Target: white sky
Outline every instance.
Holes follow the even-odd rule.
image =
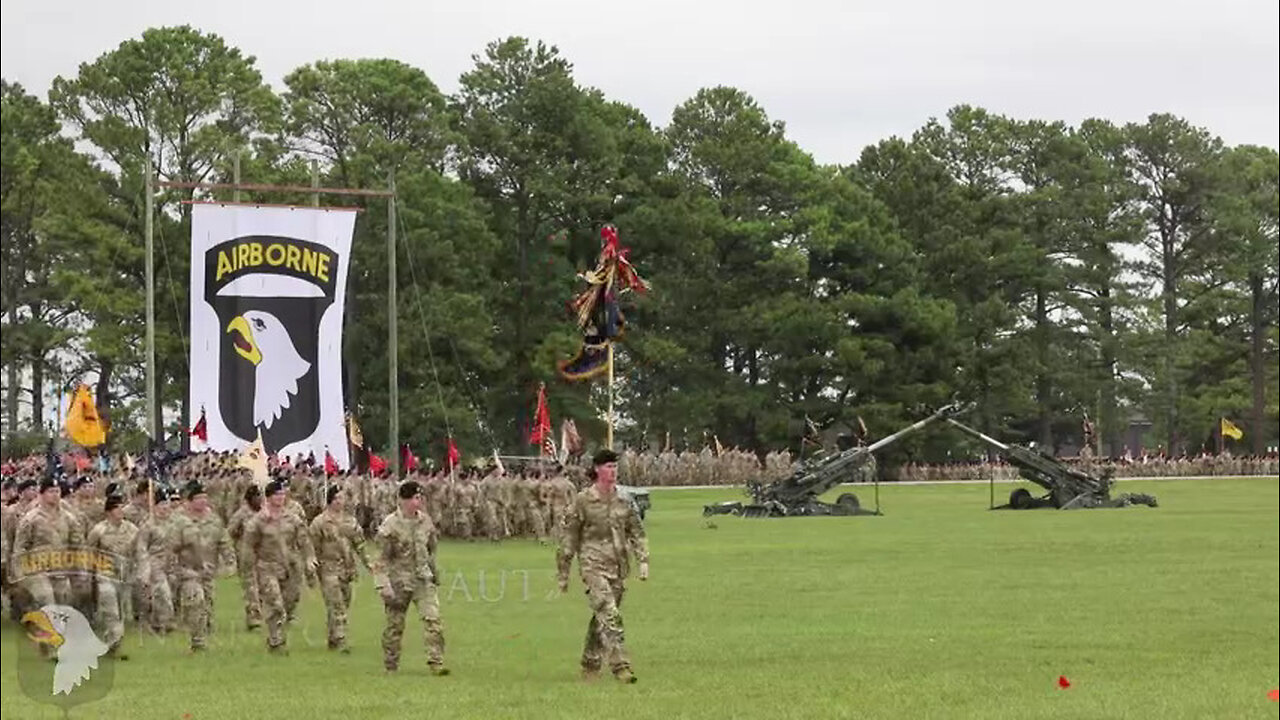
[[[1119,122],[1140,120],[1152,112],[1173,112],[1209,129],[1230,144],[1280,145],[1280,17],[1277,0],[1079,0],[1071,3],[1018,0],[961,3],[941,0],[735,2],[658,0],[646,3],[564,0],[293,2],[226,0],[203,4],[138,0],[88,1],[6,0],[0,8],[0,54],[5,78],[43,96],[55,75],[73,75],[79,63],[93,59],[150,26],[186,23],[218,34],[256,58],[265,78],[279,88],[287,71],[318,58],[393,57],[422,68],[447,93],[488,41],[516,34],[556,44],[575,67],[578,80],[641,109],[656,126],[666,125],[675,106],[704,86],[733,85],[751,93],[773,117],[786,122],[790,136],[822,162],[853,162],[864,146],[892,135],[906,135],[957,103],[969,103],[1021,118],[1061,119],[1072,123],[1093,115]]]

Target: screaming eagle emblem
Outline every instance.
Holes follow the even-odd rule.
[[[98,638],[87,619],[76,609],[68,606],[52,604],[27,613],[21,619],[27,627],[28,637],[35,642],[47,646],[56,652],[56,666],[53,673],[52,692],[55,696],[61,694],[68,695],[83,682],[89,679],[91,671],[98,668],[100,658],[110,648]]]
[[[320,404],[317,360],[321,322],[335,298],[337,257],[329,247],[295,238],[256,235],[238,237],[209,248],[205,255],[205,300],[216,311],[222,332],[218,353],[218,405],[223,423],[237,438],[251,442],[261,433],[266,452],[274,452],[313,435],[320,421]]]
[[[227,327],[227,332],[233,335],[231,342],[236,353],[255,367],[253,418],[254,425],[269,430],[282,413],[290,407],[290,398],[298,393],[298,381],[310,368],[312,364],[299,355],[281,321],[264,311],[250,311],[233,319]]]

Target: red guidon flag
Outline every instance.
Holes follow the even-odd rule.
[[[448,438],[447,444],[446,467],[451,469],[459,465],[461,460],[460,452],[453,438]]]
[[[554,456],[555,450],[552,425],[546,400],[545,382],[539,388],[534,424],[529,437],[529,444],[540,446],[540,453],[545,456]]]
[[[407,442],[401,445],[401,451],[400,460],[402,469],[406,472],[412,471],[417,467],[418,461]]]
[[[195,437],[206,443],[208,442],[207,422],[205,410],[202,406],[200,418],[189,433],[193,437]]]

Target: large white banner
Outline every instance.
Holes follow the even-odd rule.
[[[327,449],[342,468],[348,465],[348,448],[344,426],[341,356],[346,281],[356,212],[352,210],[257,206],[209,203],[192,206],[190,406],[194,423],[203,409],[206,415],[209,450],[238,451],[261,434],[266,451],[288,458],[313,454],[321,461]]]

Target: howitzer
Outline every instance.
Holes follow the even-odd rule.
[[[860,475],[875,477],[875,461],[873,453],[939,420],[962,411],[961,406],[953,404],[942,407],[931,415],[870,445],[849,448],[834,455],[821,455],[807,462],[785,479],[769,483],[750,483],[746,486],[753,503],[728,502],[704,506],[703,515],[732,514],[747,517],[771,517],[833,515],[881,515],[878,507],[874,510],[863,509],[855,493],[844,493],[833,503],[820,502],[819,497],[844,482],[851,481]]]
[[[1111,493],[1114,481],[1109,470],[1098,475],[1071,467],[1059,460],[1027,447],[1003,443],[961,423],[953,418],[947,418],[948,422],[970,436],[997,450],[1011,464],[1018,468],[1019,476],[1049,491],[1044,497],[1036,498],[1025,488],[1015,489],[1010,496],[1009,503],[999,508],[1026,509],[1044,507],[1063,509],[1109,507],[1123,507],[1135,504],[1143,504],[1154,507],[1158,504],[1153,495],[1128,493],[1112,498]]]

